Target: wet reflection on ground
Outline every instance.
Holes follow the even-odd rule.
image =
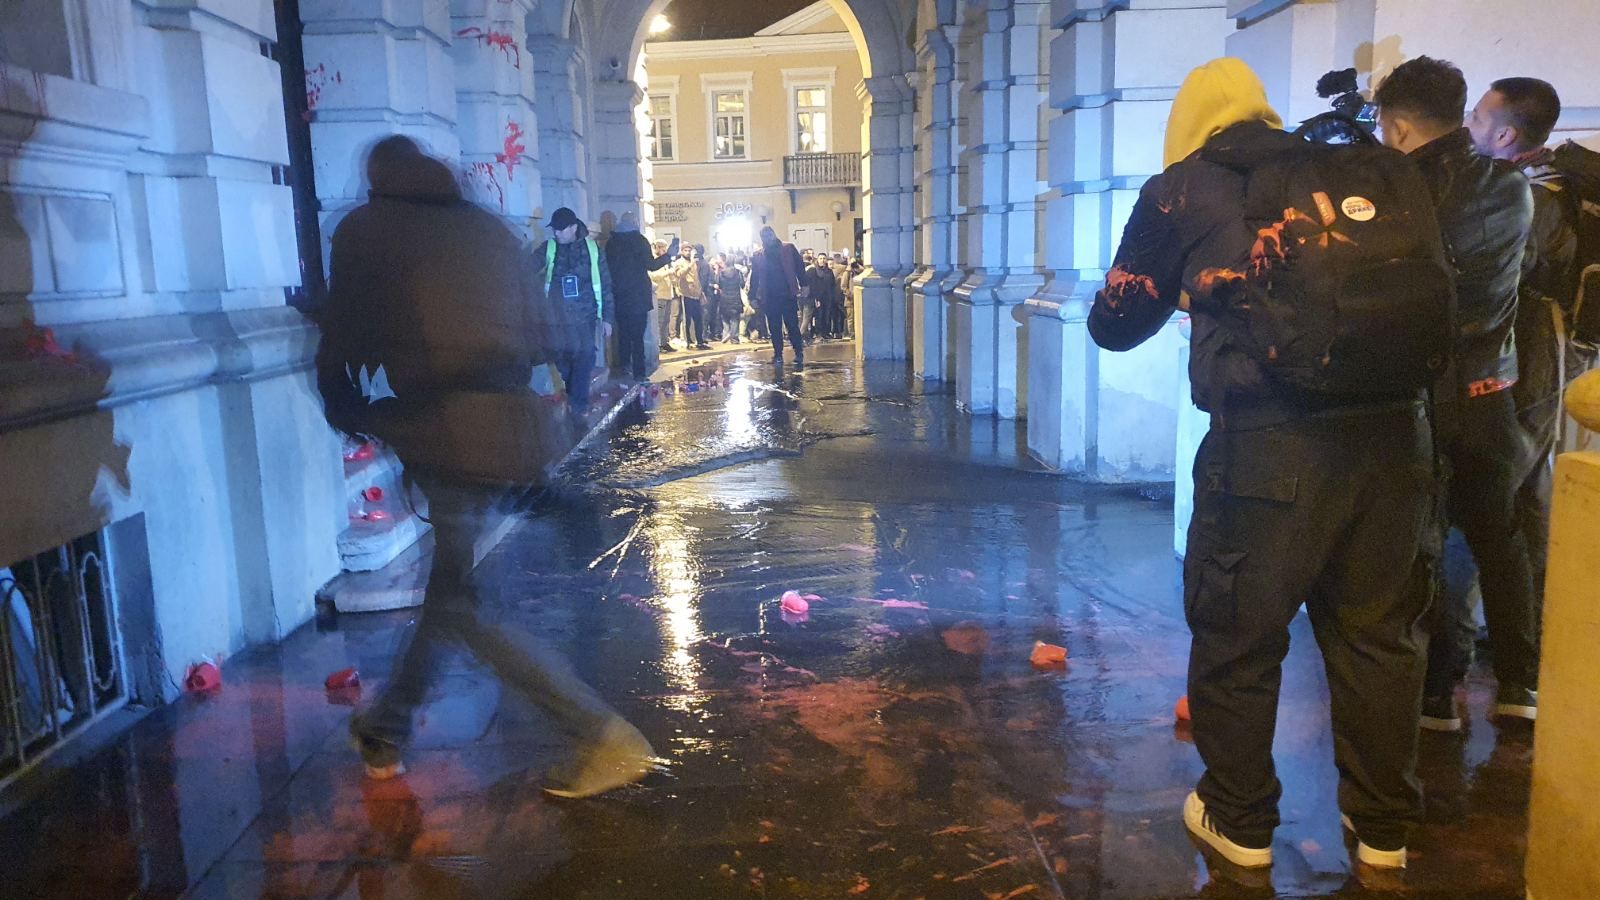
[[[641,785],[595,801],[553,801],[539,795],[537,778],[564,750],[536,712],[463,663],[424,713],[405,779],[369,784],[343,737],[349,708],[322,688],[326,674],[354,664],[370,686],[385,675],[402,614],[343,616],[228,664],[221,694],[159,711],[0,824],[8,887],[35,896],[599,897],[1208,897],[1360,894],[1339,829],[1325,687],[1308,626],[1296,621],[1276,746],[1285,790],[1271,881],[1252,886],[1208,870],[1185,835],[1178,808],[1200,771],[1196,754],[1171,721],[1187,658],[1168,492],[1089,487],[1028,469],[1015,427],[960,416],[948,395],[914,387],[899,366],[860,366],[841,347],[824,349],[806,372],[776,377],[760,356],[728,358],[648,397],[572,467],[593,489],[561,494],[528,518],[488,560],[516,618],[569,653],[584,676],[647,734],[670,767]],[[1423,736],[1429,822],[1414,842],[1407,890],[1429,896],[1520,896],[1531,736],[1485,724],[1486,688],[1473,682],[1471,729],[1462,737]],[[1037,640],[1067,648],[1067,669],[1034,669],[1028,656]],[[804,614],[783,612],[778,599],[788,589],[812,597]]]

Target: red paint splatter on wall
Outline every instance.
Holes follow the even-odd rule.
[[[305,74],[307,98],[307,109],[303,116],[306,121],[310,121],[312,112],[316,110],[322,98],[324,90],[335,84],[342,84],[342,71],[336,69],[330,74],[324,62],[313,69],[305,69]]]
[[[526,150],[526,146],[523,142],[524,133],[519,123],[507,120],[502,152],[496,154],[496,161],[505,167],[508,182],[514,180],[514,171]]]
[[[492,27],[487,30],[474,26],[459,30],[455,33],[457,37],[466,37],[475,40],[486,47],[497,48],[512,62],[513,67],[520,70],[520,50],[513,36],[507,32],[496,31]]]
[[[494,162],[476,162],[469,165],[465,171],[463,179],[470,192],[475,193],[487,199],[492,199],[503,212],[506,208],[505,187],[500,183]]]

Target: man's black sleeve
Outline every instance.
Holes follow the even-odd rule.
[[[1112,269],[1108,272],[1106,284],[1097,294],[1088,319],[1089,334],[1098,346],[1111,351],[1124,351],[1137,347],[1160,330],[1177,306],[1182,286],[1184,255],[1171,214],[1172,206],[1166,198],[1168,176],[1157,176],[1146,183],[1130,217]]]

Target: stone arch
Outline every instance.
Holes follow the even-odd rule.
[[[908,356],[909,315],[904,287],[912,269],[915,212],[913,205],[914,92],[908,76],[916,69],[911,37],[917,0],[829,0],[855,41],[865,77],[858,89],[864,99],[862,190],[865,224],[865,272],[857,282],[855,302],[859,354],[872,358],[903,359]],[[596,182],[602,186],[598,209],[620,211],[639,208],[645,187],[637,175],[638,147],[626,132],[634,126],[632,112],[643,99],[642,87],[634,82],[650,21],[665,8],[669,0],[595,0],[577,5],[592,41],[588,48],[594,79],[596,136],[604,147],[631,146],[633,178],[628,178],[629,159],[619,156],[596,159]],[[631,29],[618,23],[634,23]]]

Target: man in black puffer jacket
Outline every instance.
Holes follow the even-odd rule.
[[[1449,63],[1423,56],[1400,65],[1384,80],[1375,93],[1383,142],[1410,155],[1429,183],[1448,256],[1455,270],[1458,301],[1457,372],[1436,391],[1438,452],[1444,464],[1448,519],[1463,532],[1479,570],[1498,690],[1494,715],[1534,719],[1537,704],[1538,620],[1527,544],[1516,519],[1515,495],[1531,453],[1530,441],[1519,425],[1511,389],[1518,377],[1515,323],[1523,258],[1533,219],[1533,202],[1527,179],[1510,165],[1477,154],[1463,122],[1468,89],[1461,71]],[[1471,656],[1470,617],[1437,603],[1421,724],[1438,731],[1461,727],[1454,696]]]
[[[553,236],[533,251],[533,264],[542,275],[544,287],[561,323],[561,346],[555,356],[567,393],[570,412],[580,421],[587,412],[590,400],[591,382],[597,354],[596,327],[601,326],[607,339],[611,336],[616,311],[611,272],[605,252],[589,234],[588,228],[569,207],[556,209],[548,226]]]
[[[604,249],[616,298],[617,345],[621,366],[637,380],[644,380],[648,375],[644,340],[653,303],[654,289],[649,274],[667,266],[678,253],[679,246],[676,238],[663,256],[655,256],[650,243],[640,232],[636,215],[630,211],[623,214]]]

